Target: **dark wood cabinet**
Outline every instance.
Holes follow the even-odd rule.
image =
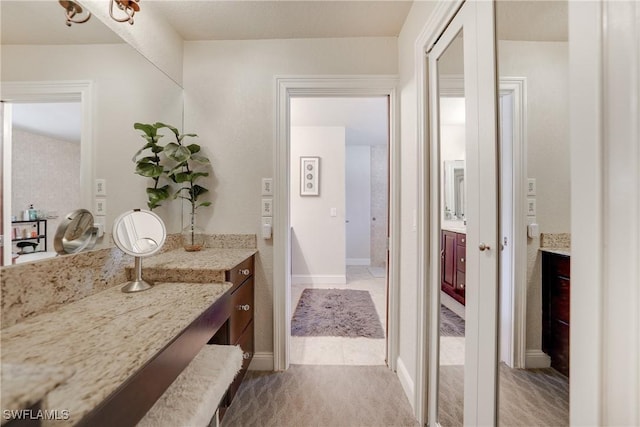
[[[219,418],[222,419],[226,410],[230,405],[247,371],[254,354],[254,257],[251,256],[225,273],[225,279],[233,284],[231,291],[230,316],[224,327],[220,329],[210,343],[216,344],[239,345],[243,352],[243,362],[241,371],[237,374],[219,408]]]
[[[542,332],[543,338],[542,349],[551,359],[551,366],[562,374],[569,376],[570,332],[570,257],[565,255],[542,252]]]
[[[453,232],[452,231],[442,230],[441,235],[441,289],[457,301],[464,305],[465,303],[465,288],[466,284],[465,280],[466,268],[466,234]]]

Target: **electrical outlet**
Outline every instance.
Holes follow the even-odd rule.
[[[535,196],[536,194],[536,179],[534,178],[528,178],[527,183],[527,195],[530,196]]]
[[[536,200],[534,199],[527,199],[527,216],[535,216],[536,214]]]

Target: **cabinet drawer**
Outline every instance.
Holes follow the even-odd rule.
[[[466,247],[457,245],[456,258],[456,267],[459,273],[460,272],[465,272],[466,270]]]
[[[230,342],[234,344],[244,331],[253,318],[254,310],[254,279],[251,277],[231,294],[232,307],[231,305],[232,312],[229,319],[230,337]]]
[[[554,259],[556,266],[555,264],[556,270],[558,275],[563,277],[570,278],[570,257],[558,256]]]
[[[252,256],[226,272],[226,280],[234,284],[234,286],[238,286],[240,284],[249,277],[254,275],[254,257]]]
[[[458,271],[456,275],[456,291],[464,291],[465,287],[466,287],[465,274],[464,272]]]
[[[456,238],[457,242],[456,242],[458,246],[465,246],[466,248],[466,234],[456,233]]]
[[[552,326],[555,332],[554,336],[551,339],[551,347],[549,351],[549,355],[551,359],[551,367],[557,370],[564,375],[569,376],[570,339],[570,326],[560,321],[555,321]]]

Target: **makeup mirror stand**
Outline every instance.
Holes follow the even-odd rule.
[[[146,281],[142,279],[142,257],[138,256],[135,256],[134,267],[134,280],[128,282],[120,289],[125,293],[142,291],[150,289],[154,283]]]

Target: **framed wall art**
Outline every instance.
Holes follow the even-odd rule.
[[[300,157],[300,174],[301,178],[300,183],[300,196],[319,196],[319,176],[320,172],[319,168],[320,164],[320,157],[308,157]]]

